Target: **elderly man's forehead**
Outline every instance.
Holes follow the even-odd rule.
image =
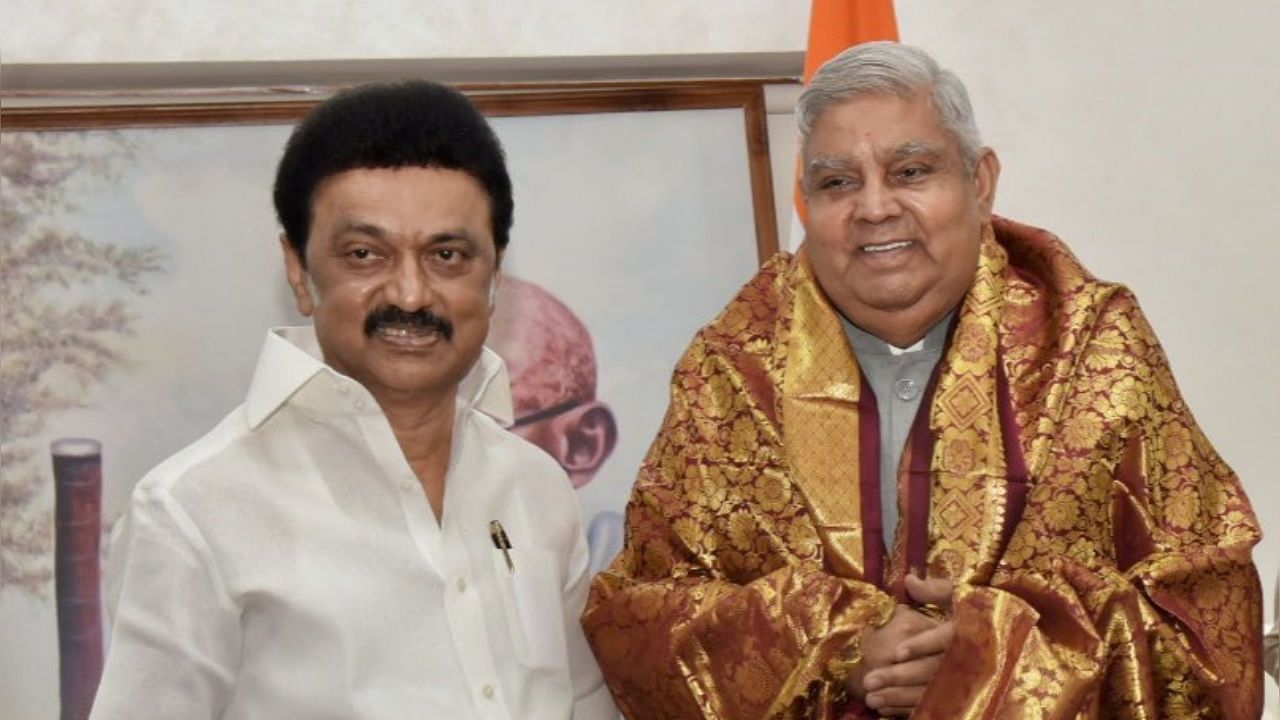
[[[907,118],[922,110],[926,113],[924,122],[918,115],[913,119],[888,125],[878,126],[883,134],[874,150],[879,158],[889,163],[903,158],[930,155],[944,157],[954,152],[964,155],[963,141],[946,122],[931,94],[925,92],[905,94],[870,92],[851,95],[834,102],[819,113],[802,142],[801,150],[806,170],[813,161],[820,159],[823,164],[836,163],[854,141],[865,136],[870,118],[884,111],[886,104],[873,104],[877,100],[884,100],[900,109]]]

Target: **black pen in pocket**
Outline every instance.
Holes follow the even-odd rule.
[[[495,547],[503,552],[504,558],[510,574],[514,574],[514,565],[510,554],[511,544],[500,521],[496,520],[491,520],[489,524],[490,535]]]

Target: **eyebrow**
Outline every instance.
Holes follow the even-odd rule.
[[[911,141],[892,149],[886,154],[885,159],[889,164],[907,159],[923,156],[937,159],[946,156],[943,148],[923,142]]]
[[[375,223],[359,220],[350,219],[343,222],[338,228],[337,234],[341,235],[349,233],[354,233],[367,236],[374,239],[383,240],[388,238],[392,233]],[[455,241],[461,241],[469,243],[475,243],[475,238],[467,230],[459,228],[437,232],[430,235],[428,242],[434,244]]]
[[[883,163],[890,164],[907,159],[918,157],[941,158],[945,156],[944,149],[935,145],[919,141],[910,141],[891,149],[883,155]],[[857,165],[851,157],[826,154],[818,154],[805,164],[805,174],[826,170],[844,171],[857,169]]]
[[[846,157],[827,154],[819,154],[814,157],[805,164],[805,174],[825,170],[849,170],[854,168],[855,164],[850,158]]]
[[[429,238],[429,244],[436,244],[455,241],[461,241],[469,244],[473,244],[477,241],[472,234],[464,229],[457,229],[455,230],[449,230],[433,233]]]
[[[337,229],[336,235],[343,235],[349,233],[354,233],[368,236],[377,239],[383,239],[387,237],[388,233],[385,229],[373,223],[348,219],[343,222]]]

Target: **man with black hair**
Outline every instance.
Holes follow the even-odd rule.
[[[246,401],[207,435],[156,468],[139,483],[116,539],[108,573],[114,625],[93,718],[597,718],[616,714],[577,622],[587,594],[588,554],[572,486],[556,462],[488,417],[511,419],[510,391],[501,361],[483,347],[512,218],[511,184],[500,143],[481,115],[460,93],[428,82],[357,87],[320,105],[294,130],[278,167],[275,194],[286,274],[298,307],[315,325],[269,331]]]

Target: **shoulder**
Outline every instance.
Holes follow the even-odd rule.
[[[686,418],[685,412],[693,412],[693,417],[712,423],[723,421],[725,412],[740,410],[745,403],[761,410],[769,417],[775,417],[777,373],[783,362],[796,288],[808,278],[801,257],[780,252],[767,260],[757,272],[735,295],[717,316],[697,332],[675,366],[670,385],[671,403],[665,428]]]
[[[756,370],[771,365],[782,336],[781,328],[787,315],[798,271],[799,258],[787,253],[778,253],[767,260],[752,278],[739,290],[718,315],[697,332],[676,366],[675,375],[690,373],[701,375],[707,371],[709,362],[719,367]]]
[[[1123,284],[1098,279],[1078,260],[1065,242],[1056,235],[1046,230],[1001,218],[993,218],[996,240],[1008,256],[1008,268],[1005,274],[1006,328],[1016,337],[1025,334],[1037,335],[1052,332],[1060,337],[1073,336],[1079,341],[1114,327],[1136,328],[1149,335],[1150,329],[1131,290]],[[1038,342],[1053,339],[1034,337],[1027,340]]]
[[[797,259],[789,253],[778,253],[767,260],[757,272],[735,295],[721,312],[699,332],[698,339],[711,345],[730,344],[740,344],[744,339],[772,336],[780,313],[789,294],[788,290],[795,273]]]
[[[223,465],[236,463],[238,449],[253,433],[247,422],[245,407],[241,405],[234,409],[206,434],[163,461],[145,475],[134,487],[134,498],[158,495],[173,495],[192,483],[198,483],[207,470]]]
[[[1062,402],[1072,415],[1099,414],[1110,420],[1132,420],[1148,415],[1143,408],[1168,405],[1177,393],[1165,354],[1134,293],[1126,285],[1097,279],[1077,260],[1063,241],[1048,231],[1004,220],[993,222],[998,241],[1009,255],[1009,268],[1005,274],[1004,349],[1014,385],[1050,404]]]
[[[228,515],[228,509],[237,506],[238,499],[220,505],[201,501],[204,494],[225,492],[223,478],[245,478],[237,458],[244,454],[237,450],[239,444],[252,435],[246,420],[245,408],[236,408],[208,433],[159,464],[134,485],[126,515],[112,529],[107,578],[110,583],[120,583],[126,563],[136,556],[154,572],[166,573],[178,567],[201,565],[215,584],[222,600],[229,598],[210,542],[209,525]]]
[[[317,466],[301,444],[297,416],[287,411],[277,413],[257,427],[250,427],[246,406],[238,406],[208,432],[149,471],[134,487],[129,508],[133,514],[160,513],[177,518],[194,533],[217,535],[226,524],[245,523],[252,517],[266,526],[278,522],[280,514],[287,514],[291,505],[287,494]]]

